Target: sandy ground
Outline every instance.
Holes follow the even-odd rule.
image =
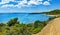
[[[49,16],[58,16],[56,15],[46,15]]]
[[[49,22],[50,23],[46,25],[41,31],[42,32],[40,32],[36,34],[33,35],[60,35],[60,17],[58,18],[57,18]]]
[[[60,16],[60,14],[56,15],[46,15],[49,16],[53,16],[57,17]]]

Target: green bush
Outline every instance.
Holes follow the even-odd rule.
[[[0,27],[0,32],[1,34],[0,35],[30,35],[35,34],[42,30],[42,29],[46,24],[45,23],[47,22],[42,22],[38,20],[33,23],[26,24],[20,23],[18,22],[18,18],[15,18],[11,19],[11,20],[6,23],[8,24],[2,24],[1,22]]]
[[[17,20],[18,22],[18,18],[13,18],[15,19],[11,19],[9,22],[8,20],[8,24],[7,22],[8,26],[12,26],[16,24],[17,22],[18,24]]]

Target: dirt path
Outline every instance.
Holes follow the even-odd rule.
[[[40,32],[36,34],[33,35],[60,35],[60,17],[58,18],[57,18],[49,22],[50,23],[46,25],[41,31],[42,32]]]

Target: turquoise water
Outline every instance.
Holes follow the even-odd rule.
[[[17,18],[19,19],[17,20],[21,23],[32,23],[36,21],[37,20],[41,21],[45,21],[49,19],[51,17],[44,14],[20,14],[22,13],[18,14],[15,14],[11,13],[13,14],[8,13],[2,14],[1,12],[0,17],[0,23],[7,23],[10,19]]]

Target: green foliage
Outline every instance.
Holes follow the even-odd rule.
[[[60,10],[53,10],[49,12],[42,12],[43,14],[54,15],[59,15],[60,14]]]
[[[44,26],[43,25],[39,20],[34,22],[34,27],[36,28],[40,26]]]
[[[34,29],[33,28],[32,33],[34,33],[35,34],[41,31],[43,27],[39,27]]]
[[[38,20],[33,23],[23,24],[25,23],[20,23],[18,22],[18,18],[15,18],[11,19],[11,20],[7,22],[7,24],[0,23],[0,35],[30,35],[35,34],[42,30],[45,25],[46,25],[48,21],[46,21],[42,22]]]
[[[0,22],[0,27],[5,26],[5,24],[1,23]]]
[[[8,20],[8,24],[7,22],[8,26],[13,26],[15,24],[20,22],[16,22],[18,21],[18,18],[14,18],[15,19],[11,19],[9,22]]]
[[[47,20],[50,21],[54,19],[59,17],[51,17]]]
[[[37,33],[43,29],[44,25],[44,23],[43,23],[38,20],[34,22],[34,30],[33,28],[32,33],[36,34]]]
[[[20,33],[23,35],[32,35],[31,32],[26,28],[28,28],[27,25],[24,25],[21,29]]]

